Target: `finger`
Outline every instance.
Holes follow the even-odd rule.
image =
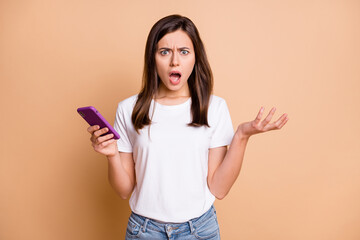
[[[256,125],[261,121],[262,116],[264,109],[264,107],[261,107],[257,115],[257,116],[254,121]]]
[[[98,125],[94,125],[89,127],[88,126],[87,130],[90,134],[94,134],[92,133],[100,128]]]
[[[280,128],[280,127],[283,123],[285,120],[287,116],[286,112],[285,114],[282,115],[275,123],[275,128]]]
[[[99,144],[108,140],[112,138],[113,138],[114,134],[110,133],[112,134],[107,134],[104,136],[99,137],[96,139],[96,143]]]
[[[283,121],[279,127],[280,130],[288,121],[289,119],[287,116],[284,121]]]
[[[260,128],[265,128],[266,125],[268,125],[272,118],[276,110],[276,109],[274,106],[270,111],[266,118],[263,120],[260,126],[262,127]]]
[[[107,146],[112,144],[117,140],[113,139],[111,139],[102,143],[101,144],[102,147],[107,147]]]
[[[95,131],[93,135],[96,137],[98,137],[108,132],[109,130],[109,129],[105,127],[106,128],[103,128],[97,131]]]
[[[100,144],[95,144],[93,143],[92,145],[96,152],[97,151],[99,152],[108,146],[114,143],[115,141],[115,139],[111,139],[109,140],[108,140],[104,142],[103,142]]]
[[[110,140],[105,141],[99,144],[94,144],[94,143],[92,144],[94,148],[95,149],[100,150],[106,147],[114,142],[114,139],[110,139]]]
[[[91,141],[95,143],[96,142],[98,137],[99,137],[109,131],[108,130],[107,128],[103,128],[101,129],[93,132],[93,133],[90,138]]]
[[[283,114],[277,121],[272,123],[265,126],[263,130],[266,131],[280,129],[280,127],[285,119],[286,119],[287,114]]]

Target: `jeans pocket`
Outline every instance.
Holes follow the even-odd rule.
[[[216,216],[212,216],[212,217],[200,225],[196,227],[195,228],[195,232],[194,234],[197,239],[205,240],[206,239],[210,239],[215,237],[219,235],[219,228]]]
[[[135,222],[131,216],[128,221],[128,223],[126,231],[126,239],[134,239],[139,238],[141,233],[142,233],[141,228],[141,227],[136,221]]]

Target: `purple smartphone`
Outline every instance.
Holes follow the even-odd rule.
[[[107,121],[97,110],[96,108],[92,106],[87,106],[89,107],[82,107],[77,109],[77,111],[86,121],[90,126],[97,125],[99,125],[101,129],[105,127],[106,127],[110,130],[109,131],[101,136],[111,133],[114,134],[114,139],[119,139],[120,137],[118,133],[115,130]]]

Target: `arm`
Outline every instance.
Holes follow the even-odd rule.
[[[131,194],[135,185],[135,166],[132,153],[128,153],[118,152],[116,140],[112,139],[113,134],[109,134],[102,136],[101,135],[109,131],[107,128],[99,129],[99,125],[95,125],[88,128],[88,132],[92,135],[90,139],[93,147],[95,151],[102,154],[106,156],[108,160],[108,175],[109,181],[114,190],[119,194],[122,199],[127,199]]]
[[[207,177],[208,185],[210,190],[217,199],[222,199],[227,195],[238,176],[240,172],[247,143],[249,139],[252,135],[272,130],[281,129],[286,123],[288,121],[287,114],[283,114],[276,122],[270,124],[271,119],[276,109],[274,107],[265,119],[261,123],[261,119],[264,109],[261,108],[255,120],[240,124],[233,138],[228,151],[226,147],[227,146],[215,148],[209,150],[208,178]]]
[[[228,193],[233,184],[236,180],[240,172],[242,164],[246,146],[249,138],[243,138],[239,137],[235,133],[228,151],[226,146],[222,147],[214,148],[209,150],[209,159],[208,182],[209,188],[213,195],[220,200],[224,198]]]
[[[131,194],[134,188],[135,184],[135,171],[133,157],[133,153],[127,153],[119,152],[114,156],[108,156],[108,176],[110,184],[122,199],[127,199]]]

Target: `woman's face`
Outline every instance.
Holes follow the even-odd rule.
[[[166,94],[181,96],[189,96],[189,90],[187,81],[193,70],[195,62],[195,54],[192,42],[188,35],[182,30],[178,30],[164,35],[157,44],[157,49],[155,57],[157,73],[161,80],[161,83],[159,87],[159,92]]]

